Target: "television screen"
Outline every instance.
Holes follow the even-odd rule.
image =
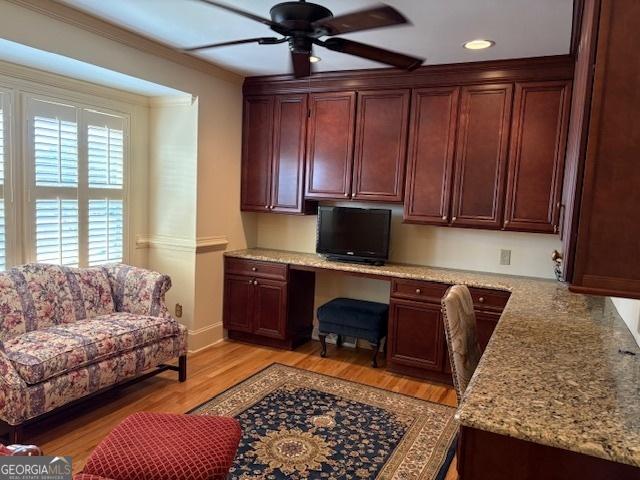
[[[391,211],[383,209],[372,209],[320,206],[318,212],[317,253],[324,254],[331,258],[339,260],[346,260],[379,262],[388,259]]]

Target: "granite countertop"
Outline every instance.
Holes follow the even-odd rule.
[[[330,262],[315,254],[259,249],[225,252],[226,256],[357,273],[423,280],[512,291],[511,296],[458,410],[456,417],[462,425],[640,467],[640,349],[610,301],[603,298],[570,293],[564,284],[548,280],[390,263],[380,267],[364,265]]]

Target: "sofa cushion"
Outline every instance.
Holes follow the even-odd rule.
[[[99,267],[78,269],[45,264],[29,264],[13,268],[0,274],[0,341],[32,331],[114,312],[115,308],[110,284],[106,269]]]
[[[10,339],[4,343],[5,353],[25,382],[29,384],[35,384],[64,373],[102,360],[179,333],[179,324],[171,318],[143,316],[126,313],[112,313],[105,315],[72,323],[53,326],[23,334]]]

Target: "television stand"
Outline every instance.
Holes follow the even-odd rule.
[[[382,260],[369,259],[360,257],[345,256],[337,255],[323,255],[327,260],[332,261],[344,263],[350,263],[363,264],[375,266],[384,266],[385,262]]]

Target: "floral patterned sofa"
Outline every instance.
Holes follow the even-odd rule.
[[[186,380],[187,330],[170,315],[164,301],[164,295],[171,285],[169,276],[123,264],[78,269],[44,264],[27,264],[0,273],[0,419],[10,425],[10,441],[18,443],[21,427],[24,423],[80,398],[101,390],[179,357],[180,381]]]

